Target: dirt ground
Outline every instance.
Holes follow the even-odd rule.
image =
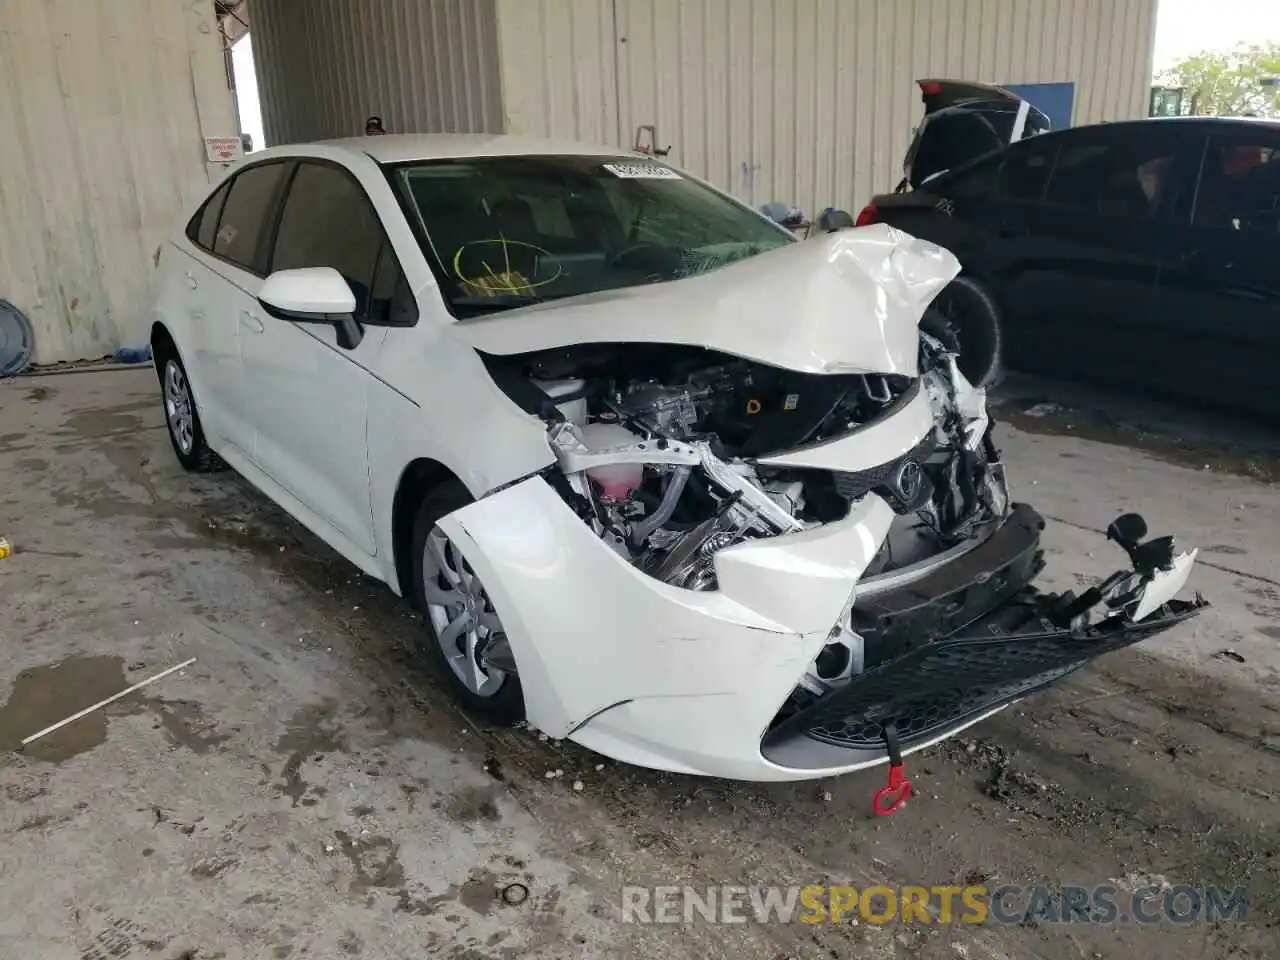
[[[1189,445],[1020,395],[1004,402],[1001,437],[1016,494],[1048,516],[1049,578],[1064,587],[1118,567],[1119,551],[1098,533],[1119,511],[1141,508],[1153,527],[1202,549],[1193,584],[1215,605],[1190,624],[1114,656],[909,762],[919,794],[891,819],[869,814],[883,769],[821,783],[759,787],[631,770],[523,730],[483,730],[452,707],[439,678],[418,662],[419,626],[404,604],[329,551],[231,473],[194,478],[179,471],[164,432],[150,368],[28,378],[0,383],[0,532],[17,547],[0,572],[0,956],[43,960],[329,958],[807,958],[1245,958],[1280,956],[1280,504],[1269,454],[1214,448],[1212,434]],[[641,925],[620,923],[623,885],[800,884],[1107,884],[1247,885],[1248,921],[1186,924],[1017,924]],[[21,737],[190,656],[197,663],[19,752]]]

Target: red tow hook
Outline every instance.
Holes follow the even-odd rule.
[[[891,721],[883,726],[883,733],[890,760],[888,781],[886,786],[877,791],[873,799],[873,811],[878,816],[889,816],[900,808],[912,794],[913,788],[910,779],[906,776],[895,724]]]

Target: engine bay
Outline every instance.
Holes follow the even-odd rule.
[[[512,356],[483,355],[492,378],[511,399],[545,421],[558,463],[546,476],[582,519],[619,554],[649,575],[685,590],[716,589],[714,554],[743,540],[787,534],[844,518],[853,502],[870,494],[885,497],[898,517],[868,575],[898,572],[976,536],[1008,510],[1003,475],[991,439],[983,392],[968,385],[942,342],[921,333],[920,377],[797,373],[695,347],[660,344],[592,344]],[[858,474],[807,468],[776,468],[759,462],[770,455],[827,442],[894,414],[920,390],[927,392],[936,425],[906,454]]]

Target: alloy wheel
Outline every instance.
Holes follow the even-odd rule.
[[[427,537],[423,552],[422,574],[427,613],[443,654],[453,673],[468,691],[480,697],[494,697],[503,685],[509,671],[498,666],[497,661],[511,667],[508,645],[501,622],[478,576],[456,547],[438,527],[433,527]]]
[[[168,427],[175,442],[183,454],[191,454],[195,442],[194,421],[194,409],[187,379],[179,363],[173,359],[168,359],[165,366],[164,385],[164,403]]]

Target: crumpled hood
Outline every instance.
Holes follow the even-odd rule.
[[[489,354],[508,355],[578,344],[640,342],[697,346],[799,372],[917,375],[919,322],[927,305],[961,268],[950,251],[880,223],[799,242],[695,276],[669,282],[591,294],[454,323],[452,332],[476,349]]]

